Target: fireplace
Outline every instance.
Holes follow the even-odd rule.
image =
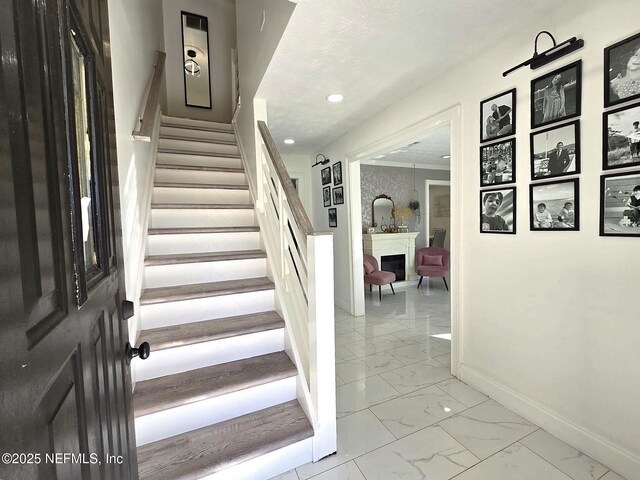
[[[401,254],[396,255],[385,255],[381,256],[381,270],[395,273],[396,277],[396,281],[405,281],[405,255]]]

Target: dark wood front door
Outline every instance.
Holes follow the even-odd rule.
[[[125,345],[129,334],[122,313],[124,290],[110,57],[107,0],[0,0],[0,208],[0,263],[1,275],[0,302],[0,455],[0,479],[119,479],[137,478],[129,367],[125,363]]]

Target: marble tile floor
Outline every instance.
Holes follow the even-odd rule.
[[[396,295],[383,295],[381,303],[376,292],[365,294],[366,316],[357,318],[336,309],[336,368],[338,452],[316,463],[309,463],[274,478],[278,480],[419,480],[516,480],[625,480],[617,474],[450,375],[450,342],[444,334],[450,334],[450,298],[442,282],[424,282],[421,291],[414,287],[396,288]]]

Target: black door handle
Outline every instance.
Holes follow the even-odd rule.
[[[127,341],[125,355],[126,353],[126,364],[129,365],[132,358],[139,357],[142,361],[148,358],[150,354],[150,346],[148,342],[144,342],[140,344],[138,348],[133,348],[129,342]]]

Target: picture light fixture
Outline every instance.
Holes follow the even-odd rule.
[[[547,31],[542,31],[537,34],[534,43],[534,53],[531,58],[508,70],[503,73],[503,77],[522,67],[529,65],[532,70],[539,68],[553,61],[577,50],[584,46],[584,40],[573,37],[563,42],[558,45],[555,39],[551,33]],[[537,42],[541,34],[547,34],[553,42],[553,47],[541,53],[538,53]]]

